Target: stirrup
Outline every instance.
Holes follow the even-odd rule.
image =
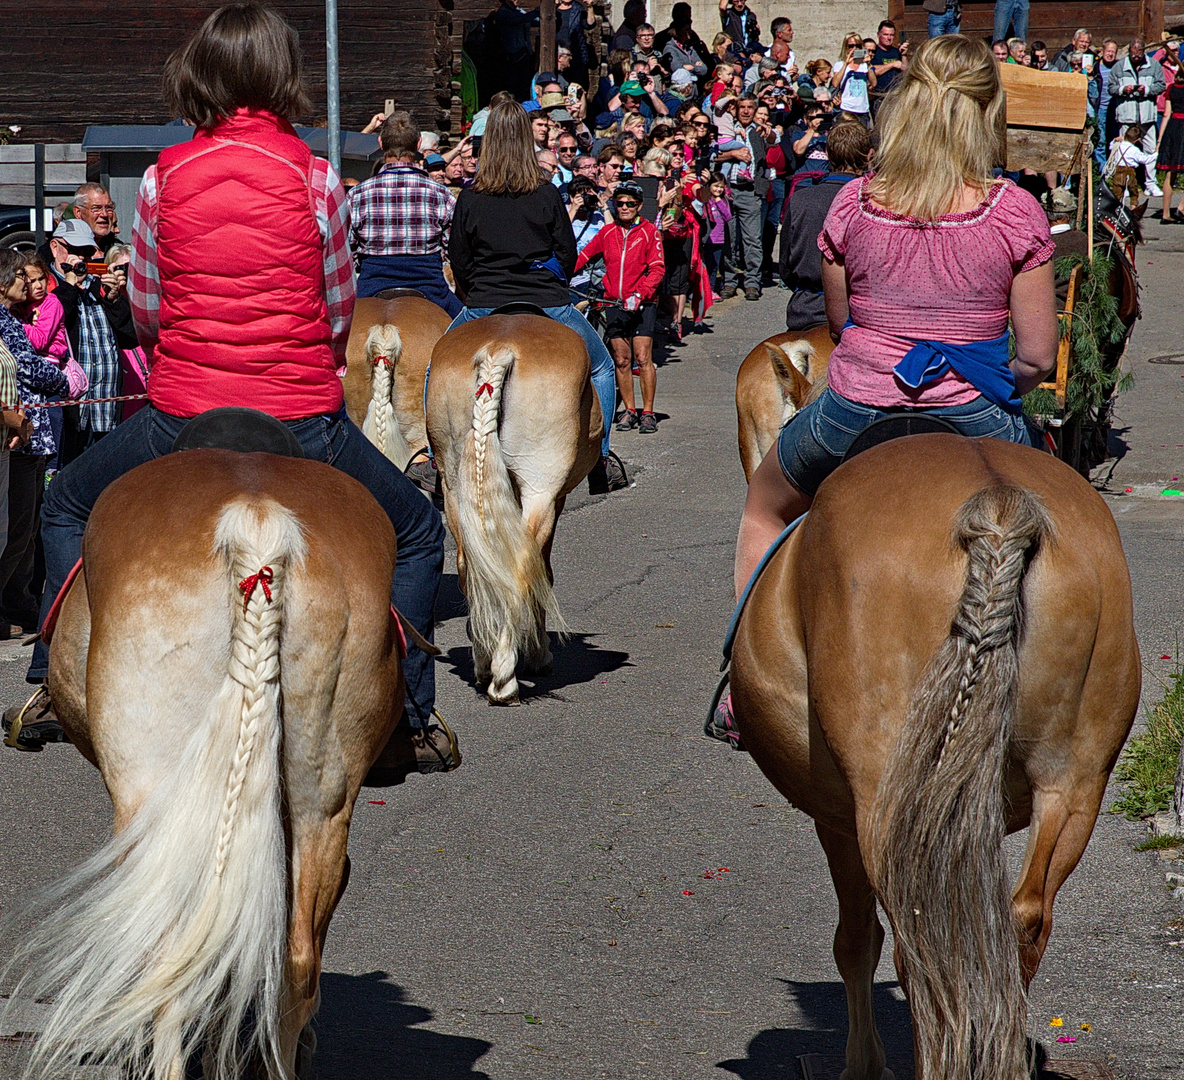
[[[7,736],[5,737],[4,744],[12,748],[20,749],[18,740],[23,727],[24,718],[27,712],[42,693],[49,695],[45,684],[40,684],[14,718]]]
[[[453,766],[446,771],[452,771],[460,766],[462,759],[457,738],[451,727],[436,708],[433,708],[431,714],[436,720],[446,735],[448,739],[451,756],[454,762]]]

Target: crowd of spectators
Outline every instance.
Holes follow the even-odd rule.
[[[616,429],[655,432],[653,344],[656,336],[675,346],[701,323],[711,303],[740,296],[755,301],[772,285],[788,290],[787,326],[801,329],[823,320],[816,234],[838,189],[870,166],[878,111],[910,62],[910,46],[891,20],[843,35],[832,55],[798,57],[791,19],[776,16],[765,28],[744,0],[720,0],[717,25],[696,28],[689,3],[675,3],[664,26],[649,23],[643,0],[631,0],[598,54],[595,14],[583,0],[558,2],[556,70],[540,72],[533,33],[539,13],[503,0],[482,26],[483,42],[498,55],[500,88],[490,101],[518,100],[528,113],[539,177],[556,188],[573,235],[574,269],[561,276],[571,301],[598,322],[613,359],[621,406]],[[120,242],[115,205],[102,185],[87,183],[55,215],[56,228],[43,248],[0,272],[6,300],[0,312],[0,390],[11,375],[18,390],[3,400],[33,407],[5,414],[4,476],[8,518],[6,550],[0,550],[0,638],[36,627],[39,580],[34,554],[38,505],[48,476],[110,432],[137,404],[108,402],[42,409],[37,405],[114,397],[142,389],[148,374],[125,294],[129,248]],[[361,297],[395,286],[416,287],[456,317],[464,299],[449,256],[457,197],[476,182],[489,104],[472,115],[465,136],[448,148],[436,132],[418,130],[408,113],[376,114],[364,130],[377,132],[384,156],[372,177],[348,186],[349,239]],[[1138,38],[1125,47],[1080,28],[1059,52],[1027,37],[1028,0],[997,0],[993,48],[997,62],[1087,75],[1089,116],[1098,127],[1097,157],[1113,187],[1136,203],[1144,190],[1164,198],[1163,220],[1184,220],[1171,206],[1173,174],[1184,169],[1184,78],[1176,39],[1150,49]],[[925,0],[929,37],[961,31],[958,0]],[[1058,177],[1018,177],[1046,187],[1051,199]],[[635,402],[633,377],[641,378],[640,409]],[[1162,191],[1156,184],[1157,167],[1169,177]]]

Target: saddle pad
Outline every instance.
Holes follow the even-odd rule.
[[[83,561],[80,557],[68,574],[53,602],[40,631],[40,637],[45,644],[49,645],[65,598],[83,566]]]

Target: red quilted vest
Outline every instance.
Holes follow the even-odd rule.
[[[234,405],[256,408],[284,420],[338,411],[343,401],[323,289],[323,245],[315,215],[311,184],[313,155],[285,120],[263,111],[241,110],[212,129],[199,129],[190,142],[163,150],[158,161],[157,261],[161,287],[160,330],[148,392],[155,407],[188,418],[211,408]]]

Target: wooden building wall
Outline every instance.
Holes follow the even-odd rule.
[[[0,126],[21,125],[18,142],[79,142],[88,124],[157,123],[168,121],[160,93],[161,68],[165,60],[218,4],[157,0],[44,0],[36,4],[10,4],[4,16],[4,41],[0,49]],[[452,92],[452,0],[339,0],[339,21],[342,127],[357,131],[391,97],[411,111],[422,128],[449,127]],[[272,0],[300,32],[314,113],[303,122],[323,123],[325,114],[325,29],[323,0]],[[482,0],[483,14],[495,6],[497,0]]]
[[[1058,50],[1070,41],[1075,30],[1080,27],[1088,28],[1094,34],[1094,44],[1099,47],[1103,38],[1114,38],[1124,48],[1135,35],[1142,35],[1149,41],[1158,41],[1163,31],[1184,25],[1184,0],[1104,0],[1100,2],[1066,2],[1062,0],[1031,0],[1027,41],[1043,40],[1051,50]],[[920,0],[889,0],[890,17],[903,24],[906,35],[916,41],[923,40],[927,34],[927,15]],[[962,33],[989,39],[992,35],[994,0],[963,0]]]

